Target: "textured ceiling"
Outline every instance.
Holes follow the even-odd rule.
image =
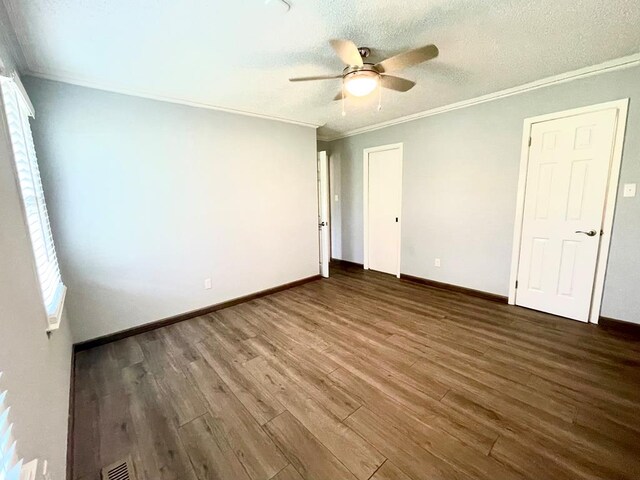
[[[320,134],[331,135],[482,95],[638,52],[640,44],[640,0],[436,0],[426,1],[352,0],[289,0],[293,7],[287,14],[275,0],[266,5],[264,0],[5,0],[29,72],[112,89],[189,101],[321,125]],[[341,116],[340,102],[331,101],[340,88],[339,80],[291,84],[288,77],[341,72],[342,66],[327,43],[330,38],[346,38],[371,49],[374,61],[411,48],[434,42],[442,52],[436,60],[404,71],[402,75],[419,83],[413,90],[403,94],[384,90],[382,111],[376,111],[377,98],[347,103],[347,117]]]

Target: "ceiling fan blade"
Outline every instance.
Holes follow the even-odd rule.
[[[333,101],[337,101],[342,100],[343,96],[343,92],[341,90],[333,99]]]
[[[375,65],[376,68],[382,73],[395,71],[410,67],[425,62],[438,56],[439,52],[438,48],[434,45],[428,45],[420,48],[407,51],[389,58]]]
[[[399,77],[387,75],[382,75],[381,79],[382,85],[385,88],[401,92],[405,92],[409,90],[414,87],[416,83],[410,80]]]
[[[321,80],[337,79],[342,77],[342,75],[326,75],[324,76],[316,76],[304,77],[290,78],[289,81],[292,82],[312,81]]]
[[[330,44],[344,64],[351,66],[363,66],[363,61],[357,47],[353,42],[348,40],[334,39],[330,40]]]

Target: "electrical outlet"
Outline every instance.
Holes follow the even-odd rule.
[[[335,194],[337,195],[334,195],[334,198],[335,202],[339,202],[339,195]]]
[[[626,197],[635,197],[636,195],[636,185],[637,184],[634,183],[630,184],[624,184],[623,192],[623,196]]]
[[[434,262],[434,266],[437,267],[441,267],[441,262],[440,258],[435,258]]]
[[[204,280],[204,288],[207,289],[211,289],[212,287],[212,282],[211,278],[208,278]]]

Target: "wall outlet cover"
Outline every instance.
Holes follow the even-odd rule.
[[[204,288],[207,289],[211,289],[212,287],[212,280],[209,278],[208,278],[204,280]]]
[[[626,197],[634,197],[636,196],[637,184],[633,183],[629,184],[624,184],[623,191],[623,196]]]
[[[441,265],[441,260],[438,258],[437,257],[434,261],[434,266],[436,267],[440,267]]]

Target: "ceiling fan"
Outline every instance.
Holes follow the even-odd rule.
[[[340,75],[317,76],[290,78],[291,82],[337,79],[342,79],[344,88],[349,94],[359,97],[366,96],[375,90],[378,85],[395,91],[406,92],[417,84],[411,80],[387,74],[428,61],[438,56],[440,50],[434,45],[428,45],[401,53],[375,64],[366,61],[370,54],[370,49],[365,47],[358,48],[352,41],[335,39],[330,41],[330,44],[340,58],[347,66]],[[338,101],[344,97],[344,89],[333,99]]]

